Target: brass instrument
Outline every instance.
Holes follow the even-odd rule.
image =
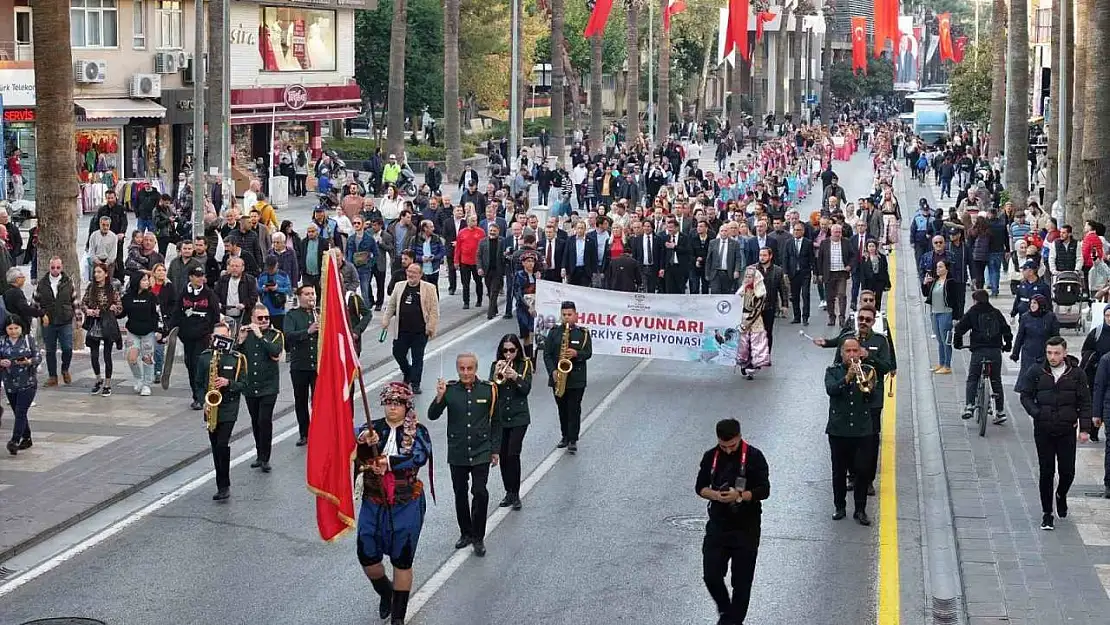
[[[215,383],[217,378],[222,352],[218,350],[213,350],[208,373],[207,391],[204,397],[204,409],[206,425],[209,432],[214,432],[217,426],[219,408],[222,402],[223,398],[222,392],[215,387]]]
[[[553,375],[554,381],[554,397],[561,398],[565,394],[567,379],[573,368],[573,362],[564,355],[569,347],[569,335],[570,329],[569,325],[564,323],[562,327],[562,337],[559,352],[559,359],[557,363],[556,371]]]
[[[854,372],[855,377],[855,381],[860,391],[864,393],[871,393],[874,389],[876,378],[876,370],[872,366],[863,364],[861,359],[853,359],[849,365]]]
[[[512,366],[510,361],[506,360],[501,360],[496,363],[495,370],[494,383],[498,385],[502,384],[507,380],[506,371]]]

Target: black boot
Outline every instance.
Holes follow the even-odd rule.
[[[379,612],[379,618],[384,619],[390,617],[394,593],[392,584],[390,580],[386,575],[380,578],[370,580],[374,589],[380,597]]]
[[[392,618],[391,625],[404,625],[410,591],[393,591],[391,612]]]

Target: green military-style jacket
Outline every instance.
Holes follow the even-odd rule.
[[[884,335],[871,332],[866,339],[861,340],[861,345],[868,353],[863,362],[874,367],[879,380],[885,380],[886,375],[897,370],[896,356],[893,346],[893,341]],[[845,330],[839,336],[826,340],[824,348],[836,348],[833,360],[834,365],[841,363],[841,353],[839,348],[845,339],[851,337],[859,338],[854,330]],[[877,392],[872,394],[870,406],[877,408],[883,407],[886,393],[881,382],[876,388]]]
[[[870,405],[872,393],[866,394],[860,391],[856,382],[846,382],[847,366],[841,363],[826,368],[825,386],[829,401],[829,412],[826,435],[842,437],[858,437],[871,436],[873,432]],[[876,386],[875,392],[884,392]]]
[[[371,308],[365,304],[363,299],[359,293],[352,292],[347,294],[346,303],[349,324],[351,331],[353,340],[358,351],[361,352],[361,339],[363,334],[369,325],[372,319]]]
[[[519,377],[515,380],[506,379],[503,383],[497,385],[499,389],[498,398],[502,427],[507,428],[523,426],[530,424],[530,412],[528,402],[528,396],[532,387],[533,373],[533,368],[530,360],[524,359],[519,363],[514,363],[513,367]],[[491,382],[495,380],[497,361],[491,364],[489,377]]]
[[[262,338],[256,337],[252,331],[239,345],[239,349],[247,359],[247,370],[243,393],[247,397],[265,397],[279,394],[280,390],[279,361],[280,355],[284,349],[284,336],[282,332],[272,328],[262,331]]]
[[[490,463],[491,454],[499,453],[503,427],[500,417],[497,386],[487,381],[477,380],[469,387],[456,380],[447,383],[447,388],[442,400],[433,400],[429,408],[428,418],[436,421],[446,410],[448,419],[448,464],[461,466],[474,466]]]
[[[592,342],[590,337],[589,330],[579,325],[576,325],[570,329],[570,335],[568,343],[568,348],[577,350],[577,355],[572,359],[573,367],[567,378],[566,389],[584,389],[587,385],[587,361],[592,355]],[[559,355],[562,342],[564,325],[560,324],[549,330],[545,340],[543,360],[548,373],[548,386],[554,387],[554,374],[559,359]]]
[[[240,397],[245,387],[247,366],[246,359],[240,352],[221,351],[217,376],[229,379],[229,385],[217,390],[222,394],[222,401],[217,412],[217,423],[236,422],[239,411]],[[198,356],[197,365],[197,376],[208,391],[209,370],[213,356],[213,350],[209,349],[204,351]]]
[[[301,308],[296,308],[286,313],[283,327],[285,346],[288,351],[288,360],[291,371],[315,371],[317,367],[318,333],[309,334],[308,329],[314,320],[313,314]]]

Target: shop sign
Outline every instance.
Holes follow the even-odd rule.
[[[193,111],[195,107],[194,100],[190,99],[183,99],[177,101],[176,109],[180,111]]]
[[[35,91],[35,75],[33,69],[19,68],[0,68],[0,95],[2,95],[7,106],[35,106],[36,102]]]
[[[301,85],[290,85],[285,88],[283,98],[285,105],[292,110],[300,110],[308,103],[309,97],[307,89]]]
[[[237,45],[255,47],[257,46],[258,31],[255,29],[247,28],[240,24],[230,29],[230,39],[229,41],[231,45]]]
[[[4,109],[2,117],[5,123],[27,123],[35,121],[35,109]]]

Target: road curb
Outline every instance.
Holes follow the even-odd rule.
[[[907,318],[903,325],[907,335],[907,347],[913,382],[909,385],[915,433],[919,510],[923,526],[922,547],[928,609],[933,625],[961,625],[967,622],[951,501],[940,432],[940,424],[932,380],[928,348],[920,349],[930,341],[919,320]],[[917,273],[913,262],[898,263],[906,285],[917,285]],[[908,229],[903,229],[898,253],[909,260],[914,258],[912,246],[908,243]],[[897,196],[906,199],[904,176],[896,176],[895,191]],[[908,287],[905,299],[906,309],[910,311],[916,290]],[[917,210],[909,205],[908,210]]]
[[[121,501],[137,493],[194,462],[209,455],[209,449],[205,448],[155,473],[139,482],[63,521],[10,548],[0,551],[0,562],[4,562],[49,539]],[[439,329],[438,336],[443,336],[481,317],[481,311],[477,311]],[[287,416],[294,411],[294,404],[290,402],[279,409],[275,409],[273,416],[274,421]],[[250,434],[249,420],[243,427],[233,432],[230,441],[234,442]],[[393,361],[392,357],[385,357],[365,366],[363,371],[372,371]]]

